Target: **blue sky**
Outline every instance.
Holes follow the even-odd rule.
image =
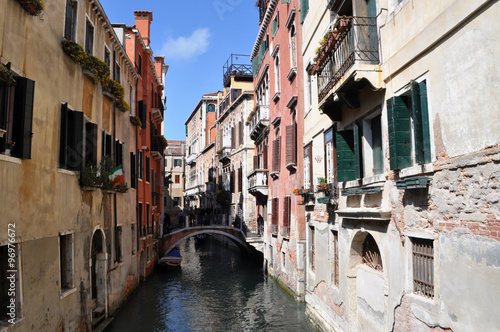
[[[258,11],[255,5],[255,0],[195,0],[191,1],[149,0],[138,1],[126,0],[100,0],[102,5],[111,23],[124,23],[128,25],[134,25],[134,10],[147,10],[153,12],[153,21],[151,25],[151,45],[154,55],[165,55],[165,63],[169,65],[165,88],[167,99],[164,123],[165,137],[169,140],[185,140],[185,122],[203,94],[222,90],[223,65],[231,54],[250,54],[258,32]]]

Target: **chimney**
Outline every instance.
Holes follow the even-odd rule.
[[[149,46],[150,42],[150,25],[153,20],[152,12],[150,11],[134,11],[135,21],[136,28],[138,29],[140,34],[144,41],[146,46]]]

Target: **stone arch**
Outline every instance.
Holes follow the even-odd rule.
[[[349,321],[350,329],[355,330],[359,330],[382,331],[385,324],[385,303],[384,288],[386,276],[384,270],[377,270],[369,264],[367,264],[364,255],[367,249],[377,251],[380,255],[380,264],[383,268],[383,259],[379,249],[380,248],[377,234],[361,229],[353,234],[350,246],[347,274],[348,299],[349,311]]]

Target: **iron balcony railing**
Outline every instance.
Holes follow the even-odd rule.
[[[322,101],[328,93],[355,63],[379,64],[378,36],[376,22],[376,17],[348,17],[342,16],[337,22],[330,32],[327,40],[318,56],[318,81],[319,101]]]
[[[255,111],[255,112],[249,121],[250,137],[254,140],[259,136],[262,131],[269,123],[269,105],[257,105]]]
[[[264,17],[267,10],[267,4],[269,0],[257,0],[256,5],[258,7],[259,11],[259,24],[263,22],[262,21]]]
[[[227,158],[229,159],[230,157],[231,152],[231,148],[229,147],[223,147],[220,152],[219,157],[219,161],[222,161]]]
[[[223,67],[223,85],[228,86],[231,76],[247,76],[252,77],[253,75],[252,65],[250,61],[250,55],[232,54],[228,59]]]

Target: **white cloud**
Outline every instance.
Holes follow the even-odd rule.
[[[211,35],[209,28],[198,28],[188,37],[181,36],[176,38],[169,37],[158,54],[162,54],[166,56],[166,61],[173,60],[190,60],[204,53],[208,50],[209,42]]]

